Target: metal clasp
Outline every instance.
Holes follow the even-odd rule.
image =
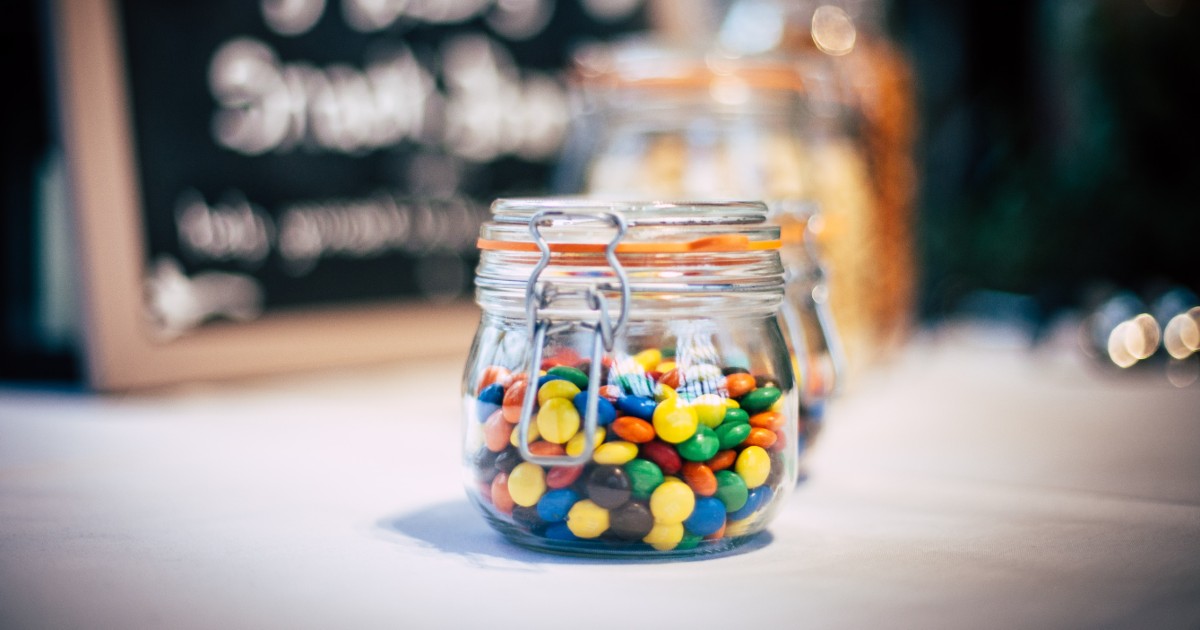
[[[529,223],[531,234],[541,253],[541,259],[533,270],[526,287],[526,317],[530,342],[526,389],[518,425],[518,448],[523,459],[536,464],[551,466],[569,466],[583,464],[590,460],[595,449],[595,436],[598,423],[598,404],[602,365],[605,351],[612,351],[617,332],[627,321],[631,295],[628,278],[616,255],[617,246],[627,231],[626,221],[620,214],[609,212],[584,213],[547,209],[534,214]],[[538,388],[538,377],[546,335],[575,327],[593,330],[593,337],[587,394],[583,421],[584,443],[582,451],[574,456],[542,456],[532,453],[529,448],[530,424],[533,420],[533,410]],[[616,229],[616,235],[605,248],[605,258],[617,277],[615,282],[596,283],[582,290],[567,290],[549,282],[541,282],[539,278],[550,262],[551,250],[540,230],[542,225],[551,223],[556,219],[605,221]],[[556,299],[564,296],[583,297],[589,309],[597,312],[596,322],[569,322],[555,323],[539,314]],[[621,292],[621,302],[617,321],[613,324],[609,315],[606,292]]]
[[[819,246],[810,220],[805,227],[805,251],[808,257],[806,274],[802,275],[792,265],[785,269],[785,291],[793,293],[797,284],[808,292],[802,297],[806,308],[815,314],[819,331],[830,360],[833,384],[824,393],[827,398],[833,396],[843,389],[847,371],[845,352],[833,318],[829,298],[829,291],[826,268],[817,251]],[[793,349],[800,356],[809,356],[802,318],[794,300],[790,294],[784,301],[781,311],[788,330]],[[800,394],[806,403],[817,402],[803,388]]]

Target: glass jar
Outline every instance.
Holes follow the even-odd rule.
[[[763,199],[769,208],[768,221],[781,227],[787,298],[780,313],[800,384],[800,449],[811,447],[823,422],[825,402],[836,392],[846,371],[844,354],[832,313],[826,268],[821,259],[819,240],[830,235],[813,197],[820,188],[812,155],[819,138],[827,134],[828,118],[811,113],[806,84],[811,81],[791,57],[728,57],[676,49],[636,40],[616,48],[596,49],[580,54],[576,64],[580,123],[568,148],[558,182],[561,189],[601,196],[631,195],[643,198]]]
[[[797,479],[797,390],[789,354],[775,315],[783,299],[783,270],[779,256],[779,228],[766,223],[767,208],[759,203],[617,203],[579,199],[497,200],[493,219],[481,228],[477,297],[483,313],[464,374],[464,466],[467,493],[489,523],[514,542],[532,548],[563,553],[665,557],[719,552],[736,547],[763,530]]]

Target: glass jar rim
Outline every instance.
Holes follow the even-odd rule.
[[[746,200],[629,200],[592,197],[525,197],[497,199],[491,207],[494,222],[528,224],[535,214],[544,210],[557,210],[569,213],[608,212],[620,214],[628,227],[652,226],[750,225],[766,224],[769,211],[765,202]]]

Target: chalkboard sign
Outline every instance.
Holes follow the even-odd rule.
[[[568,129],[570,108],[560,74],[573,46],[642,27],[645,12],[639,0],[405,0],[177,0],[58,0],[53,18],[63,137],[78,220],[89,374],[97,387],[113,388],[435,352],[467,345],[477,316],[466,299],[475,259],[474,240],[491,198],[542,191]]]

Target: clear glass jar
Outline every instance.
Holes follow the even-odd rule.
[[[612,49],[600,49],[580,55],[576,63],[580,126],[570,142],[559,181],[560,188],[600,196],[635,196],[643,198],[763,199],[769,208],[768,221],[781,227],[787,296],[780,313],[800,384],[800,449],[811,447],[823,422],[825,404],[842,382],[847,366],[831,307],[827,274],[819,248],[820,229],[825,223],[814,200],[820,188],[813,156],[820,139],[828,134],[829,118],[812,114],[808,94],[809,73],[789,56],[729,58],[715,53],[706,55],[637,41]]]
[[[494,218],[481,228],[477,299],[484,313],[464,373],[464,468],[467,493],[492,527],[522,546],[563,553],[665,557],[719,552],[738,546],[763,530],[797,479],[798,393],[786,344],[775,316],[783,299],[783,270],[779,256],[779,228],[766,223],[767,208],[759,203],[617,203],[577,199],[501,200],[493,205]]]

